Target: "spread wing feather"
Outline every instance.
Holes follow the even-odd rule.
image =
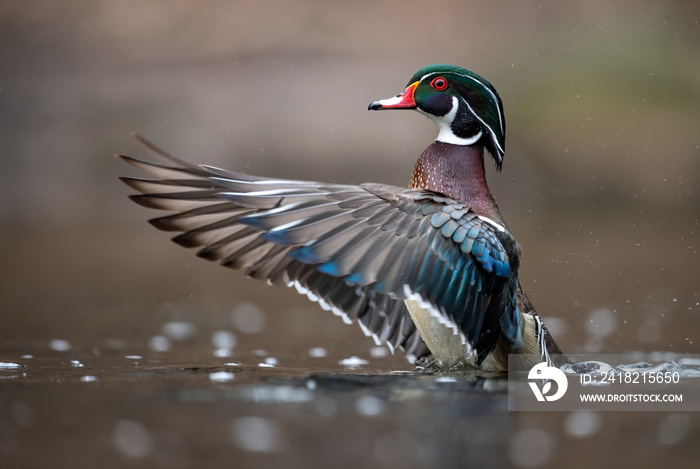
[[[147,162],[118,154],[126,162],[151,174],[155,179],[124,177],[123,181],[141,194],[130,196],[134,201],[146,207],[177,212],[150,221],[158,230],[182,232],[173,240],[184,247],[199,247],[198,255],[272,284],[294,286],[302,293],[350,322],[356,319],[367,334],[391,347],[404,349],[408,356],[418,358],[429,354],[407,311],[404,300],[418,298],[462,335],[466,345],[475,349],[482,360],[495,344],[494,331],[503,317],[514,318],[515,303],[501,298],[515,297],[516,282],[511,281],[509,259],[503,244],[512,241],[510,235],[497,224],[473,213],[468,207],[437,193],[376,184],[348,185],[255,177],[206,166],[196,166],[176,158],[137,136],[163,163]]]

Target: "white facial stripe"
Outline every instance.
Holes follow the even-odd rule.
[[[485,84],[481,81],[471,76],[454,72],[447,72],[447,73],[467,78],[481,85],[491,96],[495,105],[499,102],[498,98],[491,89],[490,87]],[[499,109],[498,108],[500,131],[504,132],[503,120]],[[440,75],[440,72],[433,72],[423,76],[420,81],[422,81],[428,77],[434,75]]]
[[[481,85],[491,96],[498,111],[499,124],[502,135],[505,133],[503,121],[503,117],[501,113],[500,107],[498,107],[498,98],[491,89],[479,80],[471,76],[454,72],[447,72],[447,73],[467,78]],[[505,153],[491,127],[484,123],[484,122],[473,110],[464,99],[462,99],[474,116],[486,127],[491,131],[492,139],[501,153]],[[443,74],[440,72],[433,72],[423,76],[420,80],[421,82],[430,76]]]
[[[470,105],[467,102],[467,101],[462,98],[462,102],[466,105],[472,114],[486,127],[490,130],[490,133],[495,144],[498,149],[499,149],[500,153],[504,153],[504,151],[501,146],[492,128],[483,121],[478,114],[474,112]]]
[[[459,102],[458,97],[454,96],[452,98],[452,109],[444,116],[435,116],[431,114],[421,112],[436,123],[438,125],[439,131],[436,141],[457,145],[472,145],[478,141],[483,134],[481,130],[475,135],[467,138],[463,138],[456,136],[452,130],[451,124],[453,123],[457,113]]]

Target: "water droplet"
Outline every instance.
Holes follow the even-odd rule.
[[[273,357],[269,357],[264,360],[265,361],[257,366],[262,367],[267,367],[271,368],[276,366],[278,364],[278,360]]]
[[[509,456],[512,462],[518,466],[527,467],[533,467],[542,465],[548,461],[551,457],[553,444],[552,437],[546,432],[540,429],[532,428],[520,430],[510,438],[508,448]]]
[[[368,395],[360,397],[356,402],[355,407],[359,414],[367,416],[376,416],[383,413],[385,406],[384,402],[380,399],[374,396]]]
[[[70,343],[68,341],[61,339],[54,339],[50,342],[49,346],[52,350],[59,351],[66,351],[70,349],[71,347]]]
[[[10,408],[10,415],[12,419],[18,426],[26,428],[30,427],[33,422],[34,418],[34,414],[32,409],[26,404],[22,402],[13,402]]]
[[[687,437],[690,429],[690,416],[686,414],[672,414],[665,417],[661,422],[657,428],[657,436],[660,442],[665,445],[674,445],[679,443]]]
[[[232,356],[232,349],[228,348],[218,348],[213,351],[213,356],[220,358],[227,358]]]
[[[153,446],[153,440],[150,432],[145,426],[138,422],[131,420],[119,420],[115,425],[114,435],[116,447],[125,455],[134,458],[142,458],[147,456],[152,452]]]
[[[320,358],[325,357],[327,356],[327,352],[324,348],[318,347],[314,347],[316,348],[311,348],[308,353],[309,353],[309,356],[316,358]]]
[[[586,329],[589,334],[594,336],[603,337],[612,333],[615,329],[615,316],[613,312],[606,308],[602,308],[595,310],[589,314],[589,321],[586,326]]]
[[[243,333],[252,334],[261,332],[264,328],[265,324],[265,317],[263,312],[257,305],[250,303],[241,303],[232,311],[231,321],[234,327],[235,327]]]
[[[233,421],[231,428],[231,437],[234,443],[242,449],[247,451],[256,452],[276,452],[286,448],[286,435],[281,427],[275,422],[267,418],[248,416],[250,417],[240,417]]]
[[[350,368],[355,368],[363,365],[367,365],[369,362],[356,356],[351,356],[351,357],[341,360],[338,363],[343,366]]]
[[[233,381],[235,378],[235,374],[231,372],[225,371],[216,371],[218,372],[213,372],[209,374],[210,381],[215,382],[220,382],[220,383]]]
[[[577,411],[569,414],[564,423],[565,430],[569,435],[580,438],[588,437],[596,433],[601,428],[602,419],[599,413],[590,411]]]
[[[459,381],[454,377],[442,376],[437,378],[436,378],[435,382],[446,383],[453,383]]]
[[[188,322],[182,321],[171,321],[162,325],[161,330],[163,334],[171,340],[180,341],[189,339],[193,337],[196,331],[196,329],[194,325]]]
[[[337,413],[338,409],[338,405],[334,399],[327,397],[322,396],[314,399],[313,403],[318,414],[324,417],[329,418],[334,417]]]
[[[171,349],[171,345],[170,340],[166,337],[162,335],[157,335],[149,338],[148,343],[148,347],[152,350],[156,352],[166,352]]]
[[[235,347],[236,343],[236,339],[235,335],[231,332],[226,330],[222,330],[218,331],[215,331],[212,336],[212,344],[217,348],[231,348]]]

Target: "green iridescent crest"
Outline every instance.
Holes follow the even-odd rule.
[[[494,158],[498,167],[502,161],[505,149],[505,119],[501,99],[492,84],[479,75],[463,68],[445,64],[435,64],[424,67],[417,71],[409,81],[409,85],[417,81],[424,82],[439,76],[448,80],[458,95],[467,104],[470,111],[481,123],[490,137],[485,145]]]

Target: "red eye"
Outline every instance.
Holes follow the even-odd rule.
[[[447,80],[442,77],[436,77],[430,82],[430,86],[434,89],[438,91],[443,91],[448,88],[448,84]]]

